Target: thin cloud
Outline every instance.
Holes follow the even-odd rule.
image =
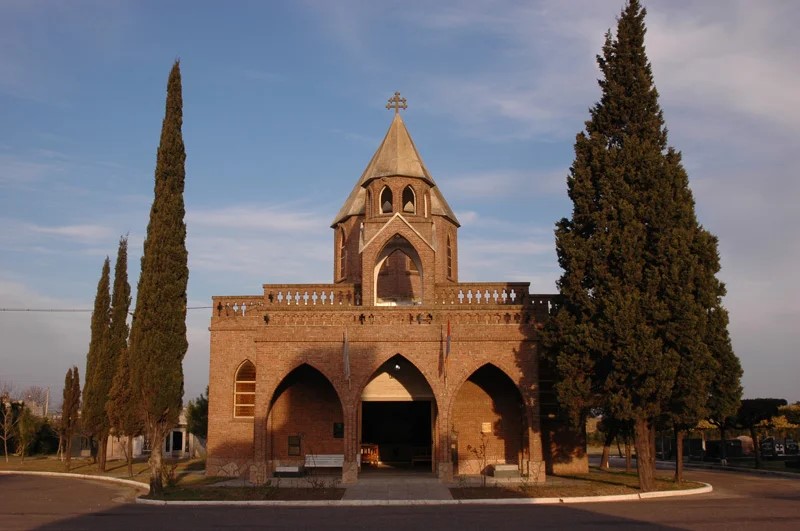
[[[445,176],[439,179],[442,188],[447,190],[447,197],[455,199],[490,199],[525,196],[531,197],[554,194],[563,194],[565,189],[565,169],[548,170],[536,168],[528,170],[511,169],[469,173],[451,177]]]
[[[91,224],[79,225],[51,226],[43,226],[28,224],[26,228],[35,233],[61,237],[70,239],[85,243],[90,243],[108,240],[113,237],[114,233],[109,227]]]
[[[214,229],[256,231],[284,231],[305,233],[317,230],[328,225],[329,221],[323,218],[316,212],[299,210],[291,205],[285,206],[250,204],[240,204],[212,209],[192,209],[187,212],[186,220],[189,225],[206,229]]]

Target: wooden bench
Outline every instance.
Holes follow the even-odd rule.
[[[305,468],[339,468],[343,467],[344,459],[344,454],[305,454]]]

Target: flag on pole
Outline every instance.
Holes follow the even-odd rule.
[[[349,350],[349,346],[347,332],[346,328],[343,334],[343,357],[344,375],[348,382],[350,381],[350,369]]]
[[[450,322],[448,319],[447,326],[446,344],[445,353],[445,360],[447,360],[449,356],[451,347],[451,331]]]
[[[444,364],[444,368],[445,380],[447,373],[447,369],[451,347],[451,331],[450,322],[448,319],[447,324],[447,332],[445,344]]]

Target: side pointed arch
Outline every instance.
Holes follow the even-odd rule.
[[[394,210],[393,205],[393,194],[391,188],[388,186],[384,186],[380,193],[379,206],[379,210],[381,214],[392,214]]]
[[[344,454],[344,415],[340,394],[331,381],[322,371],[310,364],[303,362],[287,372],[279,381],[269,399],[266,423],[267,435],[267,458],[276,464],[299,465],[304,463],[306,454]]]
[[[522,466],[528,459],[528,426],[529,420],[523,396],[518,386],[505,371],[491,363],[485,363],[469,374],[459,385],[450,406],[451,429],[457,454],[457,472],[463,474],[485,473],[484,468],[490,464],[516,464]]]
[[[416,214],[417,208],[416,193],[411,185],[407,185],[403,190],[402,199],[402,211],[407,214]]]

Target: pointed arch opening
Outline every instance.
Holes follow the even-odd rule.
[[[403,206],[402,208],[404,213],[412,214],[416,214],[416,195],[411,185],[407,185],[403,190],[402,201]]]
[[[528,428],[524,402],[517,386],[503,371],[491,364],[487,364],[474,371],[460,387],[453,402],[451,414],[452,424],[451,428],[452,442],[456,449],[454,453],[454,471],[460,474],[472,474],[485,473],[488,466],[496,464],[514,464],[521,465],[526,462],[528,443],[527,438]]]
[[[427,380],[417,367],[403,355],[398,353],[382,364],[374,373],[362,391],[360,407],[360,434],[362,466],[373,469],[397,468],[418,470],[427,473],[434,469],[433,455],[435,427],[438,410],[433,392]]]
[[[338,238],[339,242],[338,251],[338,278],[343,279],[347,276],[347,259],[346,236],[344,228],[340,226],[338,232]]]
[[[452,242],[450,234],[448,234],[446,244],[446,273],[448,279],[453,279],[453,257]]]
[[[256,369],[254,364],[250,360],[246,360],[239,365],[235,374],[234,395],[234,418],[254,418],[255,404]]]
[[[375,304],[381,306],[395,306],[421,304],[423,299],[423,285],[424,271],[419,254],[410,242],[397,233],[386,245],[377,258],[374,269],[375,295]]]
[[[300,465],[304,463],[306,454],[344,454],[344,421],[343,410],[339,396],[328,378],[319,371],[307,364],[302,364],[285,376],[276,389],[270,401],[267,419],[267,459],[274,461],[277,465]]]
[[[382,214],[391,214],[393,211],[393,195],[391,189],[386,185],[382,190],[380,194],[380,210]]]

